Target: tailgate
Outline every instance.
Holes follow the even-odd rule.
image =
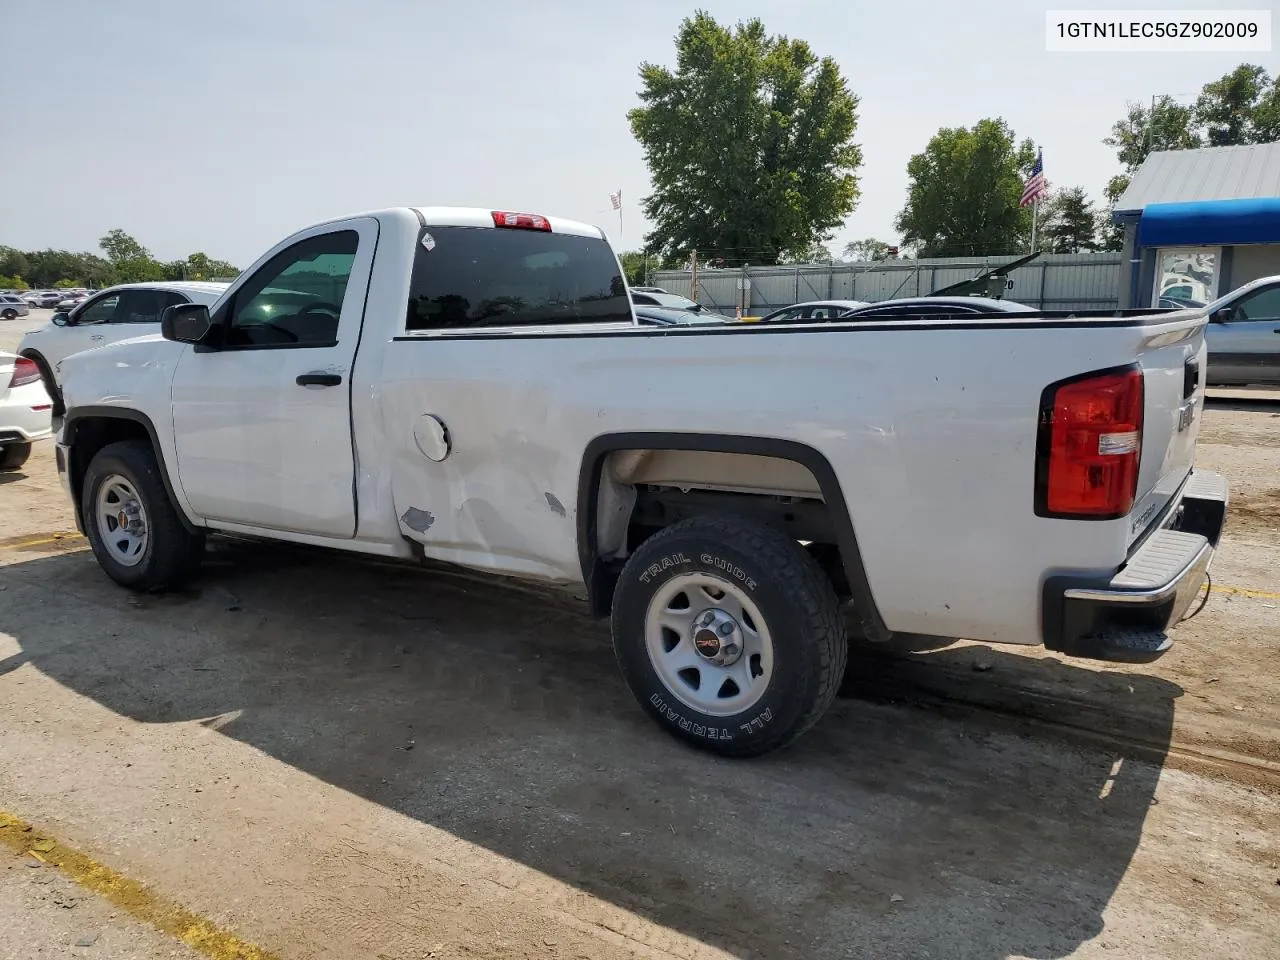
[[[1145,402],[1140,466],[1135,504],[1131,516],[1127,542],[1131,547],[1163,514],[1163,510],[1180,490],[1194,463],[1196,443],[1204,404],[1204,380],[1207,352],[1204,335],[1207,318],[1189,333],[1184,329],[1170,331],[1167,326],[1153,326],[1141,347],[1138,359],[1143,371]]]

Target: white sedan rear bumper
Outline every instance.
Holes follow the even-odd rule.
[[[16,442],[31,442],[52,436],[52,403],[41,381],[7,389],[0,400],[0,444]]]

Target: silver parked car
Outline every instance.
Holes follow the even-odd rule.
[[[1280,276],[1272,276],[1252,281],[1205,306],[1211,322],[1205,333],[1209,356],[1205,383],[1227,385],[1280,385]]]
[[[56,306],[66,295],[63,291],[36,291],[29,294],[24,295],[24,298],[29,305],[42,308],[51,308]]]
[[[20,296],[7,294],[0,294],[0,320],[9,320],[28,315],[30,309],[27,303]]]

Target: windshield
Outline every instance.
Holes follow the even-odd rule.
[[[613,251],[604,239],[524,229],[442,226],[428,226],[419,238],[408,301],[406,331],[569,323],[634,322],[624,279]]]

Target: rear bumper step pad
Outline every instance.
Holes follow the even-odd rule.
[[[1063,575],[1047,579],[1044,596],[1044,646],[1074,656],[1121,662],[1151,662],[1173,646],[1166,632],[1182,619],[1204,586],[1225,519],[1228,496],[1227,482],[1220,475],[1196,470],[1184,486],[1181,501],[1169,515],[1167,526],[1154,532],[1110,579]]]

